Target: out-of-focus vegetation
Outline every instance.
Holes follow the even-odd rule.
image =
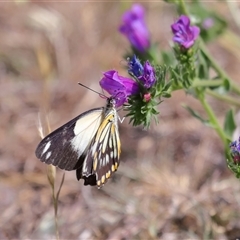
[[[117,31],[123,9],[130,3],[122,2],[15,2],[0,3],[0,111],[1,115],[0,128],[0,213],[0,239],[49,239],[55,237],[54,222],[54,214],[50,188],[46,174],[46,166],[35,157],[34,151],[40,139],[38,131],[39,117],[43,123],[45,135],[48,131],[48,122],[52,130],[84,111],[105,104],[105,100],[93,93],[76,85],[79,81],[92,88],[101,91],[98,84],[103,72],[109,69],[121,71],[127,64],[121,60],[129,44]],[[222,145],[215,132],[191,117],[180,103],[186,103],[201,112],[202,110],[196,100],[182,92],[175,92],[172,98],[161,103],[159,125],[151,125],[151,129],[147,131],[129,126],[127,118],[120,126],[120,135],[122,142],[121,164],[117,172],[101,190],[91,187],[84,187],[82,181],[76,181],[74,172],[67,172],[59,201],[59,234],[62,239],[211,239],[235,239],[240,236],[239,210],[240,188],[239,182],[227,168]],[[169,27],[176,18],[175,8],[165,3],[149,2],[143,3],[149,13],[146,19],[153,38],[157,39],[161,48],[167,48],[172,37]],[[209,50],[219,63],[235,81],[239,82],[240,47],[234,36],[227,33],[214,42],[208,44]],[[207,3],[208,7],[222,15],[236,35],[240,32],[235,19],[223,1]],[[218,118],[223,122],[226,106],[219,101],[209,98],[212,105],[218,113]],[[60,184],[62,171],[57,170],[56,185]]]

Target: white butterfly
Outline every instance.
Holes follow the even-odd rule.
[[[67,170],[76,170],[77,179],[84,179],[84,185],[96,185],[100,187],[111,177],[112,173],[116,171],[119,165],[120,161],[121,144],[120,142],[118,128],[118,115],[115,106],[115,99],[112,97],[107,98],[107,103],[105,107],[92,109],[83,113],[78,116],[54,131],[44,138],[39,144],[36,150],[36,155],[41,161],[58,167]]]

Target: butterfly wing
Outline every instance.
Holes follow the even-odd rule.
[[[85,158],[87,151],[92,140],[96,134],[102,121],[103,117],[104,108],[96,108],[83,113],[70,121],[54,131],[44,138],[39,144],[36,150],[36,155],[41,161],[58,167],[67,170],[82,169],[83,162]]]
[[[109,179],[114,171],[116,171],[119,165],[120,151],[121,153],[120,146],[120,142],[118,130],[117,119],[117,114],[115,109],[111,109],[106,115],[99,128],[94,139],[91,144],[87,153],[83,164],[82,171],[77,170],[77,178],[85,178],[85,185],[86,185],[93,181],[100,187],[102,185]]]

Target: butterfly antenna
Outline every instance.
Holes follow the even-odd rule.
[[[104,94],[94,90],[79,82],[78,83],[79,85],[93,92],[97,93],[100,97],[107,98]]]

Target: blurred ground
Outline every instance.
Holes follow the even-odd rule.
[[[46,166],[35,157],[34,151],[40,140],[38,129],[38,113],[46,126],[45,116],[48,117],[52,130],[84,111],[95,107],[102,106],[106,103],[97,95],[78,86],[78,80],[96,90],[100,90],[98,83],[104,71],[114,68],[124,74],[122,56],[130,45],[117,31],[123,9],[131,3],[105,2],[45,2],[19,3],[15,2],[0,3],[0,111],[1,115],[0,128],[0,213],[0,239],[55,239],[54,214],[50,188],[46,175]],[[222,144],[213,130],[204,126],[192,117],[182,108],[181,103],[187,103],[201,112],[202,110],[196,100],[182,92],[176,92],[171,99],[165,100],[160,106],[160,125],[154,125],[147,131],[130,126],[126,119],[120,127],[120,134],[122,142],[121,164],[118,171],[110,181],[100,190],[94,187],[84,187],[82,181],[76,181],[74,172],[66,172],[66,178],[60,195],[59,208],[59,231],[61,239],[219,239],[235,239],[240,236],[239,208],[240,198],[240,183],[227,168],[224,157]],[[171,38],[170,25],[177,16],[172,6],[164,3],[143,3],[148,12],[147,21],[154,41],[158,41],[161,48],[169,48],[168,42]],[[239,81],[240,50],[224,35],[216,42],[209,44],[209,48],[220,64],[235,81]],[[225,3],[210,2],[208,6],[223,14],[234,31],[239,34]],[[213,99],[208,98],[222,122],[227,106]],[[61,180],[62,171],[57,170],[57,186]]]

